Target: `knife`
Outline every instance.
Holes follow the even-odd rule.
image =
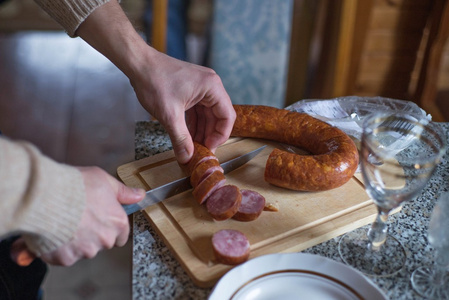
[[[185,177],[150,190],[146,192],[144,199],[137,203],[125,205],[122,205],[128,215],[145,208],[151,205],[156,204],[166,199],[192,188],[190,181],[190,177]],[[265,144],[264,146],[245,154],[230,160],[219,165],[223,168],[224,174],[236,169],[249,161],[253,158],[267,146]]]

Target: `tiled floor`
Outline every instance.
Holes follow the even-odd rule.
[[[148,114],[140,107],[127,78],[108,61],[80,39],[71,39],[63,32],[27,32],[12,34],[0,34],[0,129],[4,134],[13,138],[31,141],[41,149],[44,153],[58,161],[76,165],[98,165],[114,175],[117,167],[122,164],[134,160],[134,121],[148,119]],[[44,284],[45,300],[116,300],[131,299],[131,274],[132,244],[130,240],[125,247],[101,252],[92,260],[83,260],[70,267],[51,267]]]

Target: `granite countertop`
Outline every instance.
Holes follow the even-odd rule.
[[[194,285],[192,281],[158,235],[151,227],[141,212],[133,215],[133,250],[132,289],[133,299],[207,299],[213,288],[200,288]],[[418,267],[431,264],[433,260],[433,252],[426,239],[426,233],[430,216],[436,199],[441,191],[449,191],[449,181],[448,154],[446,154],[442,162],[438,167],[436,172],[423,191],[414,201],[405,203],[401,211],[391,216],[389,232],[400,240],[406,248],[407,256],[406,266],[399,273],[392,277],[378,278],[369,278],[383,290],[390,299],[422,299],[412,289],[410,282],[411,273]],[[136,160],[172,149],[171,143],[165,131],[159,123],[150,121],[148,122],[137,122],[135,139],[136,147]],[[307,249],[301,252],[319,255],[341,262],[337,248],[339,238],[338,237]],[[443,128],[449,140],[449,123],[439,123]]]

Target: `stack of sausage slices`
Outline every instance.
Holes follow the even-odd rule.
[[[205,205],[209,214],[217,221],[221,221],[233,218],[240,221],[251,221],[257,219],[264,209],[265,205],[265,199],[262,195],[255,191],[240,188],[234,185],[226,184],[226,179],[222,169],[216,156],[207,148],[200,144],[195,142],[195,151],[192,158],[187,165],[187,171],[190,175],[190,181],[193,188],[193,196],[200,205]]]
[[[265,198],[258,192],[246,189],[241,189],[235,185],[227,184],[225,176],[217,158],[209,149],[202,145],[194,142],[195,150],[192,158],[187,165],[187,171],[190,175],[190,181],[193,188],[192,194],[197,202],[201,205],[205,205],[208,212],[214,220],[221,221],[232,218],[239,221],[251,221],[257,219],[265,208]],[[222,263],[229,264],[238,264],[248,259],[250,246],[248,241],[244,234],[235,230],[220,230],[213,235],[212,239],[212,243],[217,260]]]

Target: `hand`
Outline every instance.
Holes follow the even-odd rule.
[[[235,119],[235,113],[230,99],[224,88],[218,75],[211,69],[177,60],[148,47],[148,52],[140,57],[145,60],[140,65],[139,73],[131,78],[131,83],[143,107],[159,120],[167,131],[171,139],[176,157],[180,163],[187,163],[193,153],[193,140],[203,144],[214,152],[217,147],[222,144],[229,138]]]
[[[88,43],[105,56],[127,75],[133,87],[142,106],[153,116],[158,119],[167,131],[171,139],[176,157],[179,163],[183,164],[189,161],[193,153],[193,139],[203,144],[213,151],[229,138],[235,119],[235,113],[230,99],[223,86],[220,78],[213,70],[174,59],[153,49],[139,36],[116,0],[112,0],[94,10],[79,27],[76,33]]]
[[[99,168],[95,167],[80,167],[79,169],[83,176],[86,194],[86,207],[77,230],[72,240],[51,253],[46,253],[41,256],[42,260],[50,264],[68,266],[83,258],[92,258],[100,251],[106,249],[110,249],[115,246],[119,247],[124,245],[128,239],[130,229],[127,215],[121,205],[135,203],[143,199],[145,192],[141,189],[133,189],[126,186]],[[22,239],[17,239],[13,245],[11,256],[20,266],[28,265],[36,257],[26,247]]]

